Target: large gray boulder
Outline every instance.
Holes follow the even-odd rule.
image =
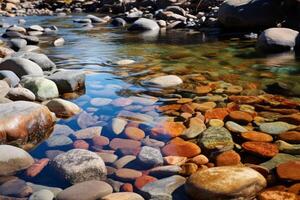
[[[219,11],[218,16],[219,21],[226,27],[243,28],[250,28],[269,27],[274,26],[278,23],[282,21],[283,17],[283,10],[281,6],[281,1],[275,0],[228,0],[221,4]]]
[[[129,27],[129,29],[127,30],[132,31],[155,31],[160,29],[160,28],[156,21],[149,19],[145,18],[141,18],[137,20]]]
[[[293,50],[296,44],[296,39],[299,32],[288,28],[269,28],[262,32],[259,37],[257,43],[257,49],[263,52],[279,52]]]
[[[68,181],[73,184],[85,181],[94,180],[104,180],[107,174],[107,170],[104,162],[100,156],[93,152],[87,150],[79,149],[74,149],[59,155],[55,157],[52,163],[55,170],[60,173],[62,177],[64,177],[66,181]]]
[[[21,58],[9,58],[0,63],[0,70],[8,70],[12,71],[19,77],[21,77],[25,75],[35,75],[42,76],[43,74],[43,72],[40,66],[33,62],[27,59]]]

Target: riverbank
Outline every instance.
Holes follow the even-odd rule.
[[[297,30],[273,27],[259,34],[258,39],[248,36],[246,41],[234,38],[220,42],[216,34],[208,35],[198,31],[192,32],[185,29],[163,29],[161,21],[140,17],[136,21],[127,17],[118,19],[102,16],[73,14],[68,16],[13,18],[5,18],[1,51],[0,74],[1,78],[0,131],[2,145],[0,145],[0,198],[21,199],[95,199],[205,199],[277,199],[297,199],[299,194],[299,87],[299,64],[295,55]],[[165,19],[167,25],[173,20]],[[30,150],[28,155],[22,148]]]

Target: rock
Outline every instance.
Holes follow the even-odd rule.
[[[201,150],[199,146],[191,142],[185,141],[182,139],[177,137],[170,141],[167,145],[162,148],[162,152],[164,156],[180,156],[190,158],[199,155],[201,152]]]
[[[78,131],[74,133],[74,135],[76,138],[77,139],[92,139],[97,136],[101,135],[102,129],[102,127],[100,126],[94,126],[96,127],[91,127],[84,129]]]
[[[85,112],[87,111],[83,111],[78,115],[77,120],[77,122],[78,126],[82,129],[86,129],[86,128],[94,126],[99,124],[100,121],[97,120],[100,118],[90,113]]]
[[[64,45],[65,41],[64,38],[60,37],[62,38],[58,38],[54,40],[53,44],[55,47],[59,47]]]
[[[0,145],[0,175],[2,176],[6,176],[14,174],[19,171],[26,169],[31,166],[34,162],[33,158],[25,151],[19,148],[13,146],[7,145]],[[6,152],[11,152],[9,153]]]
[[[15,87],[19,84],[20,80],[17,75],[13,72],[8,70],[1,70],[0,73],[0,80],[5,80],[11,87]]]
[[[49,101],[46,105],[52,113],[53,111],[57,117],[62,118],[68,118],[81,112],[81,109],[75,104],[71,102],[66,100],[60,99],[56,98],[58,99],[53,99]]]
[[[111,164],[115,162],[118,158],[118,156],[114,154],[110,153],[97,153],[102,159],[106,164]]]
[[[52,200],[54,197],[53,193],[51,191],[43,189],[43,190],[38,191],[33,193],[29,198],[29,200]]]
[[[34,78],[26,78],[21,81],[22,86],[28,89],[34,93],[36,97],[36,99],[42,101],[58,97],[59,95],[58,89],[55,83],[52,81],[42,77],[38,77]]]
[[[38,175],[48,164],[49,163],[49,159],[48,158],[44,158],[40,160],[39,160],[29,167],[26,171],[26,175],[29,177],[34,177]]]
[[[186,182],[186,179],[184,177],[177,175],[175,175],[173,176],[155,181],[147,184],[145,186],[140,189],[143,193],[145,195],[146,199],[162,199],[171,200],[172,198],[172,196],[171,196],[174,191],[181,186]]]
[[[236,133],[242,133],[247,131],[247,129],[240,125],[232,121],[227,121],[225,124],[226,128],[230,131]]]
[[[28,197],[33,192],[31,187],[27,185],[26,186],[26,182],[20,179],[15,179],[8,181],[0,185],[0,195],[11,196],[16,197],[20,197],[20,198],[24,197]]]
[[[278,140],[275,142],[280,152],[285,153],[299,155],[300,153],[300,144],[290,144],[286,142],[281,140]]]
[[[25,88],[19,87],[15,88],[11,88],[7,94],[7,97],[12,100],[15,101],[35,101],[35,97],[34,93],[33,93],[29,90]]]
[[[85,82],[85,73],[81,71],[71,71],[67,70],[69,71],[60,71],[51,75],[52,76],[46,77],[49,79],[55,82],[57,86],[60,93],[73,92],[84,88]]]
[[[279,135],[279,139],[280,139],[287,142],[292,143],[298,143],[299,145],[300,141],[300,132],[298,131],[287,131],[289,132],[284,132]]]
[[[135,140],[142,140],[145,136],[145,135],[144,131],[138,128],[134,127],[127,127],[124,132],[127,137],[127,138]]]
[[[33,189],[33,193],[43,190],[47,190],[52,192],[52,194],[56,197],[58,193],[59,193],[63,190],[62,189],[55,187],[49,187],[41,185],[34,184],[29,182],[25,183]]]
[[[51,135],[51,136],[58,135],[63,135],[68,136],[74,133],[74,130],[72,129],[68,126],[67,125],[55,124],[54,127],[53,131]]]
[[[113,191],[112,187],[107,183],[102,181],[92,180],[88,181],[87,181],[79,183],[67,188],[61,192],[57,195],[57,200],[92,200],[101,199],[107,195],[111,194]]]
[[[221,148],[232,149],[234,144],[232,138],[232,137],[228,130],[222,127],[209,127],[209,128],[205,130],[199,138],[198,140],[198,144],[208,150],[221,149]]]
[[[261,51],[266,53],[270,52],[272,53],[277,52],[288,51],[293,50],[296,44],[296,38],[299,32],[288,28],[269,28],[262,32],[259,37],[257,43],[257,49]]]
[[[204,155],[199,155],[194,157],[190,160],[188,161],[196,164],[199,166],[207,164],[209,161],[209,159]]]
[[[32,75],[43,76],[43,72],[39,65],[27,59],[21,58],[9,58],[0,63],[0,70],[8,70],[12,71],[19,77],[21,77],[25,75]]]
[[[292,155],[281,153],[279,153],[271,159],[265,162],[260,164],[261,166],[266,168],[270,170],[274,169],[277,166],[282,163],[284,163],[290,161],[296,160],[300,160],[300,158],[297,157]]]
[[[153,168],[149,170],[149,175],[160,178],[163,178],[171,176],[178,174],[181,170],[181,167],[180,167],[176,165],[167,165],[165,166],[160,166]]]
[[[99,136],[95,136],[92,138],[93,144],[94,146],[98,147],[102,147],[108,145],[110,142],[108,138],[103,136],[97,135]]]
[[[298,199],[296,194],[283,191],[269,190],[267,190],[262,192],[258,195],[258,199],[261,200],[296,200]]]
[[[127,23],[124,19],[117,17],[118,18],[114,18],[111,23],[113,26],[120,27],[125,27]]]
[[[208,121],[212,119],[218,119],[223,121],[224,119],[228,114],[228,112],[226,108],[214,108],[210,110],[207,110],[205,113],[205,117],[206,121]]]
[[[148,167],[154,167],[152,166],[162,165],[163,163],[163,158],[161,153],[159,149],[153,148],[154,147],[143,146],[139,154],[138,153],[138,158],[140,162],[144,165]]]
[[[218,14],[218,18],[221,23],[226,27],[239,28],[245,28],[249,29],[252,28],[269,27],[274,26],[283,19],[282,7],[280,6],[280,2],[269,0],[229,0],[220,5]],[[255,15],[252,14],[255,13]]]
[[[186,128],[181,122],[170,122],[167,121],[159,123],[151,130],[151,136],[156,138],[163,139],[168,139],[180,136],[183,134]]]
[[[253,119],[253,118],[249,113],[241,111],[233,111],[229,113],[229,117],[232,121],[242,124],[246,124],[250,123]]]
[[[92,106],[96,106],[96,107],[109,105],[112,101],[111,99],[107,98],[95,98],[91,99],[90,103]]]
[[[39,104],[30,102],[22,101],[17,101],[15,102],[0,104],[0,141],[8,141],[6,142],[17,140],[29,141],[33,143],[36,143],[40,141],[49,133],[55,121],[55,118],[48,108]]]
[[[129,29],[127,30],[132,31],[158,31],[160,28],[158,24],[153,20],[144,18],[141,18],[137,20],[129,27]]]
[[[0,97],[3,97],[1,98],[5,97],[8,93],[10,89],[10,88],[7,82],[3,80],[0,80]]]
[[[120,168],[122,169],[117,169],[115,173],[116,178],[121,181],[125,182],[129,182],[133,181],[137,178],[143,175],[142,174],[140,171],[138,171],[133,169],[125,168]]]
[[[185,176],[189,176],[196,172],[198,170],[198,166],[194,163],[186,163],[181,166],[181,170],[179,172],[180,175]]]
[[[194,118],[191,118],[189,122],[189,126],[183,133],[182,137],[189,139],[195,138],[199,135],[206,129],[206,125],[205,124],[201,119],[197,117],[192,117]]]
[[[116,62],[116,64],[121,66],[126,65],[130,65],[135,63],[136,61],[128,59],[122,59],[124,60],[120,60]]]
[[[89,148],[89,144],[83,140],[76,140],[73,144],[73,148],[76,149],[84,149],[88,150]]]
[[[87,18],[83,18],[85,19],[74,19],[73,22],[78,23],[91,24],[92,23],[91,19]]]
[[[155,148],[160,148],[166,145],[165,144],[164,142],[153,139],[148,136],[147,136],[141,141],[144,146],[149,146]]]
[[[150,106],[155,104],[159,99],[154,97],[144,97],[130,96],[129,98],[134,102],[132,103],[144,105],[146,106]]]
[[[67,136],[63,135],[54,135],[50,137],[45,141],[45,142],[48,147],[50,148],[66,146],[71,145],[73,143],[72,139]]]
[[[241,133],[241,137],[246,140],[252,141],[263,142],[272,142],[273,140],[272,136],[269,135],[261,132],[253,131],[249,131]]]
[[[276,145],[274,144],[263,142],[246,142],[242,144],[243,149],[247,152],[263,157],[274,157],[279,151]]]
[[[30,26],[29,26],[28,30],[33,31],[39,31],[43,32],[44,30],[44,28],[39,25],[32,25]]]
[[[138,194],[137,193],[129,192],[116,192],[118,193],[113,193],[106,196],[101,199],[102,200],[117,200],[115,199],[122,200],[144,200],[144,198]]]
[[[256,171],[248,167],[228,166],[222,167],[217,167],[205,169],[197,172],[190,176],[186,183],[185,188],[187,193],[191,198],[196,200],[217,199],[251,199],[255,197],[257,193],[261,191],[267,185],[265,178],[261,174]]]
[[[179,77],[175,75],[168,75],[164,76],[161,76],[151,79],[147,81],[146,80],[146,84],[152,85],[155,86],[164,88],[169,87],[174,87],[179,85],[183,83],[182,79]]]
[[[111,140],[110,145],[109,145],[111,149],[116,150],[122,148],[137,148],[141,146],[141,142],[129,139],[113,138],[115,139]]]
[[[273,135],[277,135],[282,133],[293,129],[297,127],[294,125],[289,124],[285,122],[283,122],[277,121],[279,122],[274,122],[264,123],[260,124],[259,129],[263,132],[269,133],[269,134]]]
[[[133,101],[132,100],[128,98],[121,97],[119,98],[115,99],[110,103],[114,106],[119,107],[124,107],[132,104]]]
[[[232,150],[228,151],[223,152],[216,157],[216,166],[224,166],[237,165],[241,163],[241,158],[239,154]]]
[[[100,156],[93,152],[87,150],[79,149],[74,149],[59,155],[55,157],[53,161],[53,165],[54,169],[58,171],[64,178],[72,184],[90,180],[101,180],[105,179],[107,172],[106,166]]]
[[[127,155],[125,156],[124,156],[119,159],[115,162],[114,162],[113,166],[114,166],[118,169],[125,167],[127,164],[131,163],[131,162],[136,160],[136,156],[131,155]]]
[[[13,50],[18,51],[23,48],[27,45],[27,41],[24,39],[19,38],[15,38],[10,40],[10,45]]]
[[[286,180],[299,181],[300,179],[300,161],[291,161],[284,163],[280,164],[277,166],[276,171],[280,179]]]
[[[123,119],[119,118],[113,118],[112,123],[112,129],[115,134],[118,135],[123,132],[123,129],[124,131],[126,124],[127,126],[127,121]]]
[[[13,55],[15,57],[24,58],[29,60],[37,64],[41,67],[43,71],[52,71],[56,69],[56,65],[44,54],[37,53],[31,52],[20,52]]]
[[[0,47],[0,58],[4,58],[5,57],[13,54],[14,53],[14,49],[13,51],[12,49],[1,46]]]
[[[143,175],[139,177],[135,180],[134,186],[139,189],[140,189],[147,184],[158,180],[154,177],[146,175]]]

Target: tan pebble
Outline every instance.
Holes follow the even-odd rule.
[[[189,162],[191,162],[197,164],[198,166],[207,164],[209,161],[209,160],[206,156],[201,154],[201,155],[196,156],[189,160]]]
[[[222,120],[218,119],[212,119],[209,121],[209,125],[213,127],[223,127],[224,126],[224,122]]]

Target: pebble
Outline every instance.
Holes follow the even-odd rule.
[[[96,107],[109,105],[112,101],[112,99],[104,98],[95,98],[91,99],[90,103],[92,106],[96,106]]]
[[[114,106],[119,107],[123,107],[131,105],[133,102],[130,98],[127,98],[122,97],[115,99],[110,103]]]
[[[163,163],[163,159],[162,155],[160,151],[160,149],[152,148],[154,147],[143,146],[137,157],[138,157],[139,161],[144,165],[148,167],[154,167],[152,166],[162,165]]]
[[[170,141],[167,145],[162,148],[162,152],[164,156],[180,156],[190,158],[199,155],[201,152],[201,150],[199,146],[191,142],[185,141],[182,139],[177,137]]]
[[[296,128],[296,126],[294,125],[289,124],[285,122],[281,122],[280,121],[276,122],[262,123],[259,127],[259,129],[263,132],[268,133],[272,135],[278,135],[282,133],[286,132],[292,129]]]
[[[53,43],[54,46],[57,47],[63,46],[65,42],[64,38],[58,38],[54,40]]]
[[[142,172],[132,169],[126,168],[120,168],[122,169],[117,169],[115,173],[116,178],[121,181],[126,182],[130,182],[135,181],[135,179],[141,176],[142,176]]]
[[[80,108],[75,104],[69,101],[62,99],[57,98],[51,100],[45,104],[49,109],[52,113],[53,111],[57,117],[62,118],[68,118],[80,113],[81,112],[81,108]]]
[[[179,172],[180,170],[181,172],[181,167],[180,167],[176,165],[168,165],[164,166],[160,166],[153,168],[149,170],[149,175],[160,178],[163,178],[178,174]]]
[[[126,183],[122,185],[120,189],[121,192],[133,192],[133,185],[129,183]]]
[[[158,180],[154,177],[147,175],[143,175],[139,177],[135,180],[134,185],[136,188],[140,189],[149,183],[157,181]]]
[[[273,137],[265,133],[254,131],[249,131],[241,133],[241,137],[246,140],[250,141],[265,142],[271,142],[273,141]]]
[[[112,139],[109,145],[110,148],[114,150],[116,150],[122,148],[130,148],[135,149],[140,147],[141,146],[141,142],[135,140],[127,139],[116,138]]]
[[[206,126],[204,122],[199,118],[198,117],[194,117],[190,119],[189,123],[189,127],[183,132],[182,137],[189,139],[195,138],[201,134],[206,128]]]
[[[297,200],[298,198],[296,194],[291,193],[283,191],[281,191],[267,190],[262,192],[258,195],[258,199],[261,200]]]
[[[175,75],[167,75],[165,76],[161,76],[151,79],[145,82],[148,84],[155,86],[164,88],[169,87],[174,87],[183,83],[182,79],[179,77]]]
[[[29,200],[53,200],[54,196],[52,192],[48,190],[43,189],[43,190],[38,191],[33,193],[29,198]]]
[[[101,200],[144,200],[144,198],[138,194],[137,193],[129,192],[116,192],[118,193],[113,193],[102,198]]]
[[[115,162],[118,158],[118,156],[114,154],[110,153],[97,153],[102,159],[106,164],[111,164]]]
[[[127,127],[124,132],[127,137],[127,138],[135,140],[142,140],[145,136],[145,132],[142,130],[138,128],[134,127]]]
[[[286,142],[281,140],[277,140],[275,143],[277,146],[280,152],[285,153],[291,154],[298,155],[300,154],[300,144],[290,144]]]
[[[209,160],[206,156],[201,154],[202,155],[198,155],[190,159],[189,162],[191,162],[197,164],[199,166],[207,164],[209,161]]]
[[[118,65],[122,65],[120,66],[125,65],[130,65],[135,63],[135,61],[134,60],[126,59],[122,59],[124,60],[120,60],[115,63]]]
[[[210,120],[209,121],[209,125],[213,127],[223,127],[224,126],[224,122],[222,120],[216,119],[212,119]]]
[[[41,185],[35,184],[29,182],[25,183],[33,189],[33,193],[43,190],[47,190],[52,192],[52,194],[56,197],[58,193],[59,193],[63,190],[62,189],[55,187],[50,187]]]
[[[26,197],[30,196],[33,192],[32,188],[29,186],[25,184],[27,183],[23,180],[19,179],[14,179],[6,182],[1,185],[0,186],[0,195],[17,197],[22,198],[22,197]]]
[[[218,119],[223,121],[225,117],[229,114],[226,108],[213,108],[215,109],[207,110],[205,113],[205,118],[208,122],[211,119]]]
[[[242,144],[242,146],[245,151],[250,153],[256,155],[263,157],[267,157],[268,158],[273,157],[279,152],[278,147],[274,144],[263,142],[256,142],[250,141],[252,142],[246,142]]]
[[[222,127],[210,127],[204,131],[201,136],[198,140],[198,144],[208,150],[220,149],[223,148],[232,149],[234,144],[230,132],[226,129]]]
[[[76,140],[73,144],[74,149],[87,149],[85,150],[89,149],[89,144],[83,140]]]
[[[119,118],[114,118],[112,121],[112,128],[113,132],[117,135],[121,134],[125,128],[127,124],[127,121],[123,119]]]
[[[182,165],[181,166],[181,170],[179,172],[180,175],[185,176],[189,176],[195,173],[198,169],[198,165],[194,163],[186,163]]]
[[[136,160],[136,156],[131,155],[127,155],[122,157],[121,158],[114,162],[113,166],[114,166],[118,169],[125,167],[126,165]]]
[[[282,163],[283,163],[294,160],[300,160],[300,158],[294,156],[289,154],[279,153],[271,159],[265,162],[260,164],[261,166],[266,168],[270,170],[274,169],[276,166]]]
[[[277,174],[279,178],[284,180],[299,181],[300,179],[300,161],[288,161],[290,162],[283,163],[278,165],[276,169]]]
[[[72,139],[67,136],[63,135],[53,135],[53,136],[49,138],[45,141],[47,146],[51,148],[66,146],[71,145],[73,143]]]
[[[164,139],[168,139],[180,136],[183,134],[186,128],[182,123],[178,122],[170,122],[166,121],[158,124],[151,130],[151,136],[153,136],[155,138]]]
[[[45,158],[41,159],[36,162],[28,168],[27,167],[26,174],[26,175],[30,177],[34,177],[38,175],[48,164],[49,163],[49,159],[48,158]]]
[[[225,124],[226,128],[230,131],[236,133],[242,133],[247,131],[247,129],[240,125],[232,121],[227,121]]]
[[[243,124],[247,124],[251,122],[253,119],[253,118],[249,113],[241,111],[233,111],[229,113],[229,117],[232,121]]]
[[[20,101],[18,100],[29,101],[35,101],[35,97],[34,93],[33,93],[29,90],[25,88],[19,87],[15,88],[11,88],[8,92],[6,96],[10,99],[14,101]]]
[[[166,145],[165,144],[165,143],[161,141],[153,139],[148,136],[147,136],[141,141],[144,146],[149,146],[155,148],[160,148]]]
[[[102,147],[108,145],[110,142],[108,138],[107,137],[98,135],[99,136],[94,136],[92,139],[93,145],[97,147]]]
[[[279,139],[280,139],[287,142],[292,143],[298,143],[299,145],[300,141],[300,132],[298,131],[287,131],[289,132],[284,132],[279,135]]]
[[[179,166],[183,164],[188,160],[187,157],[177,156],[167,156],[163,158],[165,163],[165,164],[170,165],[175,165]]]
[[[237,165],[241,163],[241,158],[239,154],[232,150],[228,151],[223,152],[216,157],[216,166],[226,166]]]
[[[81,139],[83,140],[88,139],[92,139],[96,136],[97,136],[101,135],[102,129],[102,127],[101,126],[97,126],[95,127],[91,127],[80,130],[74,133],[74,135],[76,138],[77,139]]]

